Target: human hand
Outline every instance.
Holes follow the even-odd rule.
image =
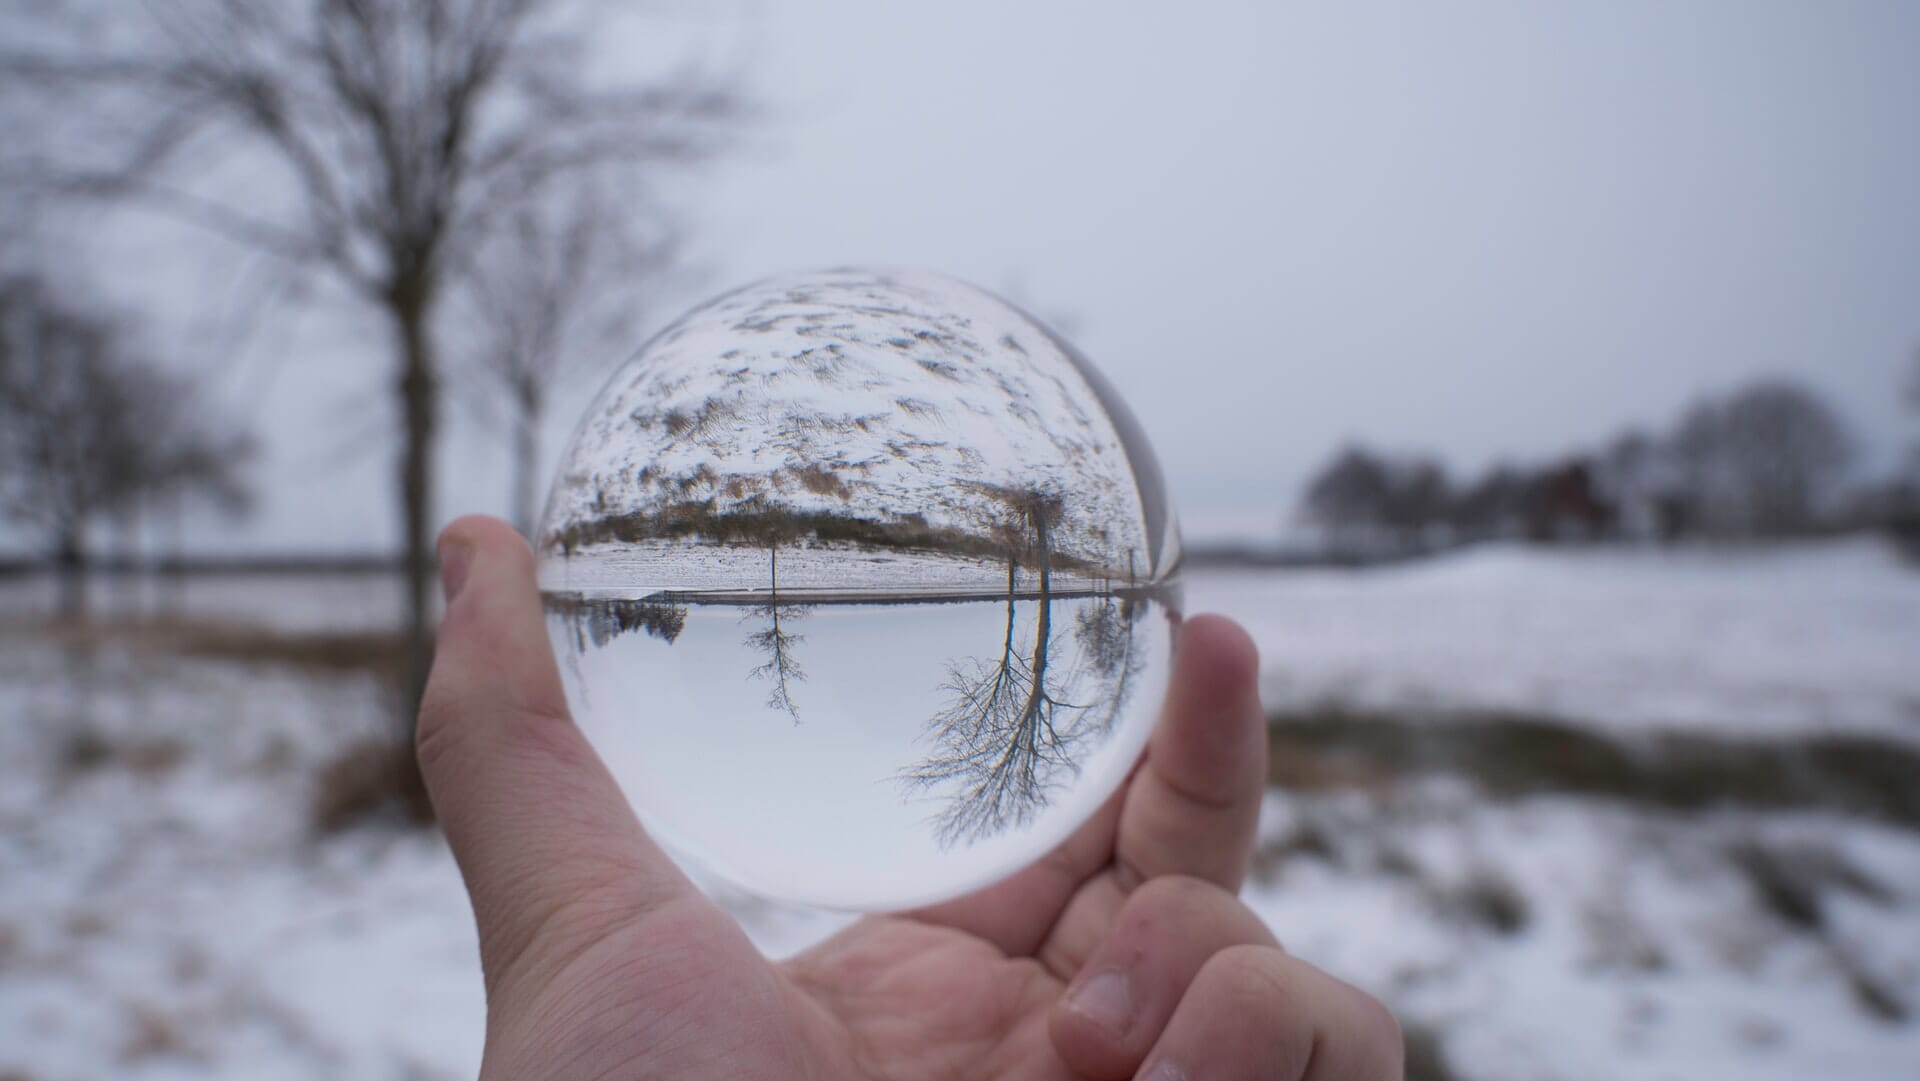
[[[1185,621],[1165,710],[1140,767],[1095,818],[1038,864],[975,895],[915,913],[870,917],[780,965],[765,960],[737,925],[692,885],[644,833],[615,782],[569,718],[525,542],[502,521],[471,516],[449,525],[439,544],[448,605],[417,729],[419,756],[431,796],[468,887],[478,926],[488,1008],[483,1078],[610,1079],[979,1079],[1292,1079],[1390,1081],[1403,1075],[1401,1034],[1391,1014],[1370,996],[1285,953],[1236,893],[1248,868],[1266,767],[1266,732],[1256,690],[1256,651],[1242,629],[1218,616]]]

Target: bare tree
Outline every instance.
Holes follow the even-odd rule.
[[[486,380],[489,401],[504,406],[514,438],[510,504],[516,524],[531,538],[537,517],[538,439],[552,392],[567,381],[593,374],[626,356],[647,313],[655,290],[678,265],[678,236],[645,214],[622,209],[594,188],[586,185],[549,206],[521,206],[507,227],[490,235],[480,249],[463,295],[470,309],[473,369]]]
[[[1910,413],[1920,422],[1920,352],[1915,353],[1903,391],[1904,400]],[[1906,455],[1908,479],[1916,490],[1920,490],[1920,437],[1908,446]]]
[[[90,531],[102,517],[135,513],[143,500],[206,500],[224,510],[243,510],[249,495],[240,472],[253,445],[246,432],[212,423],[197,408],[190,385],[129,353],[124,331],[109,318],[58,301],[43,281],[23,276],[0,284],[0,510],[44,535],[62,576],[62,608],[70,617],[85,614]]]
[[[141,520],[150,514],[169,524],[177,545],[183,519],[190,510],[205,510],[229,520],[249,513],[254,505],[254,490],[247,471],[258,454],[258,442],[252,430],[213,412],[188,381],[176,377],[164,380],[166,385],[138,398],[132,428],[141,440],[137,483],[114,513],[132,537],[138,535]],[[176,591],[182,587],[178,565],[169,575]]]
[[[562,619],[573,633],[575,654],[584,653],[589,646],[602,647],[620,635],[638,631],[672,646],[684,630],[688,612],[686,607],[667,595],[653,595],[637,599],[574,596],[560,597],[549,595],[543,599],[548,613]]]
[[[1054,785],[1078,771],[1078,747],[1111,723],[1119,707],[1121,686],[1133,669],[1128,659],[1132,636],[1096,619],[1071,636],[1057,634],[1053,616],[1052,562],[1055,530],[1063,517],[1063,500],[1050,492],[1000,492],[1012,515],[1001,534],[1009,539],[1005,633],[996,655],[951,662],[945,687],[951,701],[926,723],[935,751],[901,776],[908,791],[949,790],[947,805],[934,821],[942,844],[977,840],[1031,821]],[[1023,564],[1036,576],[1038,588],[1028,642],[1018,635],[1018,571]],[[1071,690],[1091,691],[1081,677],[1090,673],[1106,685],[1099,699],[1076,703],[1066,699]],[[1094,654],[1094,664],[1081,664],[1078,656],[1064,663],[1059,655],[1073,637]],[[1103,700],[1109,709],[1094,709]]]
[[[1841,418],[1812,390],[1794,383],[1766,380],[1738,390],[1723,399],[1701,401],[1687,412],[1667,442],[1705,529],[1726,536],[1770,536],[1804,531],[1816,525],[1821,506],[1853,454],[1853,440]]]
[[[1411,535],[1446,520],[1453,496],[1452,486],[1444,467],[1437,459],[1426,457],[1410,457],[1393,463],[1389,488],[1390,496],[1387,507],[1389,524],[1404,533]]]
[[[1377,543],[1392,534],[1403,543],[1417,539],[1423,529],[1446,522],[1452,508],[1452,489],[1441,463],[1425,457],[1389,457],[1355,445],[1343,448],[1311,480],[1300,504],[1303,517],[1336,533],[1348,545]]]
[[[1390,464],[1364,447],[1354,445],[1343,448],[1310,482],[1302,500],[1302,511],[1310,520],[1336,530],[1384,525],[1391,496]]]
[[[747,636],[747,646],[766,655],[767,660],[750,671],[750,678],[766,678],[771,684],[766,706],[785,712],[797,725],[800,719],[798,709],[792,697],[792,684],[805,680],[806,674],[793,655],[794,648],[806,637],[782,626],[783,617],[789,622],[809,614],[809,607],[781,601],[778,589],[778,543],[769,543],[769,590],[767,603],[752,609],[750,615],[766,619],[766,627]]]
[[[1484,539],[1518,534],[1524,527],[1531,479],[1523,469],[1504,463],[1495,463],[1472,482],[1464,486],[1453,503],[1450,519],[1462,537]]]
[[[599,5],[551,0],[311,0],[264,4],[241,0],[184,0],[141,7],[152,23],[141,32],[81,34],[0,58],[0,77],[33,87],[60,106],[49,110],[71,154],[48,151],[35,163],[38,182],[63,194],[134,201],[278,257],[291,267],[327,275],[381,317],[391,331],[394,381],[404,437],[396,478],[404,545],[412,691],[423,686],[427,660],[432,454],[440,413],[443,302],[486,237],[591,176],[639,192],[638,177],[712,153],[738,106],[730,90],[686,71],[651,83],[594,84],[587,19]],[[279,183],[223,197],[218,186],[236,149],[249,162],[277,169]]]
[[[61,575],[61,608],[70,618],[85,613],[90,530],[101,514],[124,497],[134,458],[126,440],[133,403],[122,380],[114,377],[110,329],[102,322],[56,308],[39,282],[13,281],[0,292],[0,483],[7,516],[43,534]]]

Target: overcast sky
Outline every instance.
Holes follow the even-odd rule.
[[[852,263],[934,268],[974,280],[1061,320],[1134,405],[1159,449],[1191,535],[1274,530],[1304,475],[1344,439],[1437,450],[1462,471],[1502,456],[1545,456],[1595,442],[1628,423],[1665,424],[1690,396],[1767,373],[1799,377],[1826,391],[1867,439],[1871,463],[1884,467],[1911,431],[1894,392],[1920,341],[1920,3],[1754,2],[1183,4],[769,0],[738,20],[671,15],[668,32],[739,61],[767,113],[738,153],[705,171],[686,206],[709,293],[773,272]],[[393,542],[391,376],[379,330],[291,316],[286,305],[238,363],[217,365],[221,397],[257,410],[268,441],[261,512],[227,546],[367,548]],[[180,238],[131,223],[92,248],[126,297],[209,307],[226,286],[178,270]],[[438,518],[505,507],[505,440],[453,409]],[[615,63],[659,54],[641,23],[612,42]],[[553,422],[549,462],[591,387],[580,387]]]

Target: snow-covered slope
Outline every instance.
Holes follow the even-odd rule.
[[[562,463],[540,534],[547,562],[581,562],[668,536],[742,543],[769,531],[786,534],[781,543],[848,542],[871,547],[896,541],[970,556],[999,549],[1032,499],[1046,499],[1053,552],[1146,581],[1174,542],[1151,452],[1098,376],[1040,325],[989,295],[939,275],[846,270],[770,280],[725,295],[672,324],[614,377],[589,409]],[[557,589],[558,569],[548,566],[542,580]]]

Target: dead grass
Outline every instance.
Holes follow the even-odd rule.
[[[119,1049],[119,1060],[126,1065],[154,1058],[168,1056],[196,1059],[200,1057],[192,1045],[180,1021],[154,1006],[141,1004],[132,1008],[130,1022],[131,1031]]]
[[[171,654],[261,665],[275,665],[319,673],[369,673],[397,685],[405,676],[406,654],[404,637],[395,630],[295,632],[231,622],[172,617],[134,621],[51,621],[32,628],[38,635],[66,648],[85,649],[112,645],[148,653]]]
[[[1336,866],[1341,865],[1342,857],[1328,825],[1315,818],[1304,818],[1287,834],[1259,845],[1253,854],[1250,873],[1257,882],[1270,883],[1277,881],[1288,863],[1298,857],[1308,857]]]
[[[1649,928],[1631,909],[1622,895],[1583,898],[1580,911],[1580,919],[1587,942],[1581,964],[1586,971],[1600,973],[1620,973],[1646,975],[1666,971],[1671,965],[1671,959]]]
[[[1451,1068],[1444,1053],[1443,1040],[1439,1031],[1427,1025],[1403,1023],[1405,1055],[1404,1081],[1464,1081],[1463,1077]]]
[[[148,777],[163,775],[178,767],[186,755],[186,747],[181,741],[168,737],[114,736],[90,724],[82,724],[70,730],[60,742],[56,753],[59,769],[64,775],[75,776],[102,769],[115,768]]]
[[[105,915],[96,910],[82,908],[67,913],[63,921],[63,928],[67,935],[76,938],[90,938],[102,936],[111,928]]]
[[[91,726],[83,726],[69,732],[60,742],[57,757],[61,771],[69,775],[78,775],[103,767],[114,758],[115,746],[104,733]]]
[[[317,834],[330,834],[362,823],[380,821],[408,824],[425,824],[434,821],[433,812],[411,743],[393,737],[369,737],[350,744],[324,766],[316,777],[309,807],[310,821]]]
[[[1920,752],[1895,742],[1867,737],[1818,735],[1789,740],[1739,739],[1691,733],[1618,738],[1554,718],[1511,714],[1399,715],[1329,706],[1274,715],[1269,771],[1272,782],[1295,791],[1385,787],[1405,779],[1442,775],[1464,776],[1495,799],[1568,792],[1682,811],[1727,807],[1754,809],[1822,809],[1862,815],[1920,830]]]
[[[1514,935],[1525,929],[1531,919],[1531,906],[1516,885],[1502,873],[1485,866],[1475,868],[1461,881],[1436,891],[1434,900],[1441,913],[1459,923],[1489,931],[1502,936]]]

